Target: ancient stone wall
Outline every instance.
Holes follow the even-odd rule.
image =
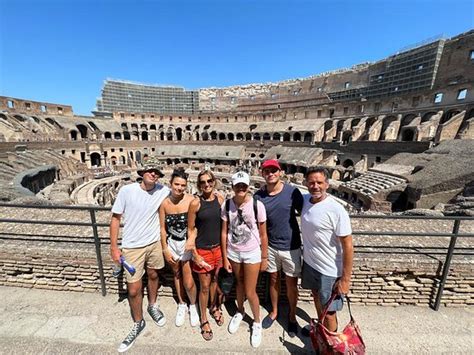
[[[439,276],[439,264],[431,262],[391,262],[390,258],[372,258],[368,259],[356,257],[351,290],[351,301],[357,304],[391,306],[408,305],[427,306],[433,303],[436,295]],[[101,289],[98,269],[96,260],[93,254],[89,252],[81,257],[73,257],[58,251],[53,254],[40,256],[33,253],[29,255],[16,255],[0,253],[0,286],[10,286],[67,291],[86,292],[94,292],[99,294]],[[458,263],[452,266],[446,285],[441,304],[449,307],[474,305],[474,268],[472,264]],[[108,261],[104,267],[106,279],[107,291],[113,293],[126,293],[126,287],[121,276],[118,280],[112,276],[112,265]],[[171,269],[165,269],[161,276],[160,282],[162,286],[159,293],[166,296],[173,296],[173,281]],[[266,277],[261,277],[258,287],[258,291],[262,300],[266,298]],[[312,302],[312,297],[309,291],[300,288],[300,301]],[[103,253],[105,260],[109,255]]]
[[[0,111],[9,112],[21,113],[31,115],[58,115],[73,116],[73,111],[72,106],[68,105],[40,102],[29,100],[24,100],[10,97],[0,96]]]

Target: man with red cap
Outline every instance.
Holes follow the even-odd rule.
[[[297,281],[301,273],[301,240],[300,231],[296,217],[296,211],[301,212],[303,201],[302,193],[295,187],[285,183],[281,180],[282,172],[280,165],[277,160],[272,159],[264,162],[261,167],[262,175],[267,184],[255,194],[256,198],[264,203],[267,213],[268,257],[268,266],[267,270],[270,274],[270,295],[272,306],[272,310],[264,319],[261,326],[265,329],[271,327],[278,315],[278,296],[280,292],[280,271],[282,270],[285,275],[287,294],[289,305],[288,334],[292,336],[296,336],[298,327],[296,320],[296,308],[298,296]]]

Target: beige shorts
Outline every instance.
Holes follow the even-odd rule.
[[[274,273],[282,269],[287,276],[294,277],[301,277],[301,248],[287,251],[280,251],[268,246],[268,266],[266,271],[270,273]]]
[[[124,267],[127,283],[131,283],[135,282],[140,281],[143,276],[145,272],[145,267],[153,269],[162,269],[165,265],[164,259],[162,251],[162,247],[160,241],[151,244],[140,248],[129,248],[131,249],[123,248],[122,250],[122,254],[128,263],[135,267],[136,271],[132,276]]]

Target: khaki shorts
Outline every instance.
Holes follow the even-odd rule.
[[[145,272],[145,267],[153,269],[160,269],[165,266],[161,243],[158,241],[149,245],[139,248],[129,248],[131,249],[123,248],[122,250],[122,254],[128,263],[135,267],[136,271],[132,276],[124,267],[127,283],[131,283],[135,282],[140,281],[143,276]]]
[[[266,271],[270,273],[274,273],[280,270],[283,270],[283,273],[290,277],[301,277],[301,248],[287,251],[281,251],[268,246],[268,266]]]

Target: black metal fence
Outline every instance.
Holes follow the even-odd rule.
[[[474,234],[460,232],[461,222],[466,221],[474,222],[474,217],[454,216],[435,217],[421,216],[363,215],[351,215],[351,219],[398,220],[421,220],[425,223],[438,220],[452,222],[453,226],[451,232],[409,232],[399,231],[391,232],[360,230],[354,230],[352,235],[369,236],[425,237],[450,238],[450,242],[448,248],[438,247],[427,247],[430,255],[444,255],[445,257],[433,309],[438,310],[439,308],[453,255],[474,256],[474,247],[470,243],[468,247],[456,248],[457,238],[473,238]],[[4,218],[0,215],[0,223],[70,226],[91,227],[93,237],[84,237],[45,235],[32,234],[23,236],[22,240],[60,242],[72,242],[88,244],[94,243],[101,286],[102,295],[106,296],[106,286],[101,249],[101,245],[110,244],[108,237],[99,237],[98,227],[108,227],[109,223],[98,223],[96,217],[97,211],[110,211],[109,208],[95,206],[29,205],[0,203],[0,207],[54,210],[89,211],[90,222],[77,221],[38,220],[14,218]],[[377,245],[358,245],[355,251],[357,253],[419,254],[427,254],[423,247],[416,247]],[[0,239],[13,239],[6,233],[0,233]]]

